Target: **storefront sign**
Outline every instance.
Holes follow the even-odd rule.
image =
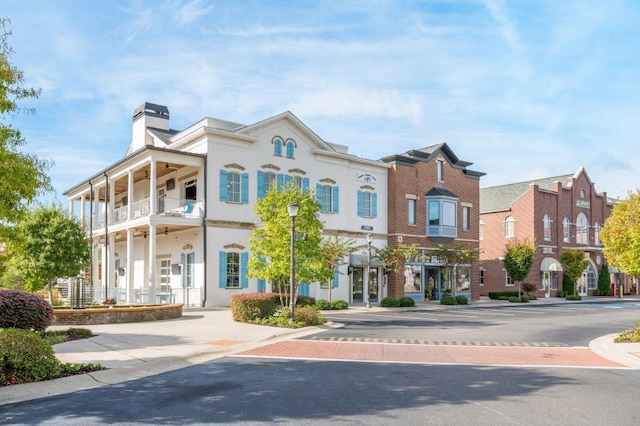
[[[590,203],[589,201],[577,200],[576,201],[576,205],[577,207],[589,209],[590,207]]]

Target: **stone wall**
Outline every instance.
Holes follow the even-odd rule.
[[[59,308],[54,309],[54,319],[51,325],[88,325],[118,323],[123,323],[164,320],[178,318],[182,316],[182,304],[169,304],[165,305],[137,306],[118,306],[87,308],[81,309]]]

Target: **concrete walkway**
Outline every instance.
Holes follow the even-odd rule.
[[[97,336],[55,345],[56,356],[63,362],[103,364],[107,370],[42,382],[0,387],[0,404],[4,404],[46,397],[128,381],[177,369],[233,354],[242,354],[246,356],[274,356],[295,357],[298,350],[303,352],[304,357],[330,359],[317,356],[330,350],[344,358],[371,361],[431,362],[430,360],[442,359],[443,354],[436,351],[445,351],[445,359],[468,364],[478,359],[478,352],[469,357],[469,351],[478,351],[477,347],[451,347],[435,349],[431,345],[420,349],[378,344],[333,347],[326,344],[340,345],[334,342],[288,341],[316,333],[326,328],[340,326],[332,323],[323,326],[292,329],[252,325],[234,322],[229,309],[203,309],[199,310],[184,310],[182,318],[164,321],[81,326],[90,330]],[[588,352],[579,355],[587,360],[582,364],[603,367],[640,369],[640,344],[613,344],[614,334],[591,341]],[[491,301],[481,301],[467,306],[447,307],[432,302],[411,309],[466,309],[496,303]],[[506,365],[512,357],[505,349],[495,355],[496,348],[484,348],[495,351],[493,357]],[[363,310],[383,311],[389,308],[351,307],[347,312],[355,314]],[[545,350],[536,355],[541,359],[553,359],[549,348],[539,348]],[[532,356],[532,348],[510,348],[524,350]],[[65,329],[69,326],[55,326],[50,329]],[[353,357],[354,350],[362,355]],[[381,352],[387,354],[387,358],[379,356]],[[532,365],[549,365],[532,362]],[[577,348],[554,348],[573,350]],[[318,347],[312,345],[325,344]]]

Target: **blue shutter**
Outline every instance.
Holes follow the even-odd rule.
[[[187,254],[187,264],[190,269],[191,282],[189,284],[190,286],[194,286],[195,282],[195,252],[190,252],[192,253]]]
[[[316,196],[318,201],[321,205],[321,206],[323,205],[322,194],[322,188],[323,188],[322,184],[318,183],[316,185]],[[322,208],[321,211],[323,211]]]
[[[357,193],[357,216],[362,217],[363,215],[363,196],[362,191],[358,190]]]
[[[248,204],[249,179],[249,174],[244,172],[241,176],[241,200],[242,204]]]
[[[265,291],[266,293],[266,283],[264,279],[258,279],[258,292],[264,293]]]
[[[184,252],[183,254],[182,252],[180,256],[181,268],[181,280],[182,286],[184,289],[185,285],[186,265],[186,260]]]
[[[332,188],[333,194],[332,198],[333,208],[333,213],[339,213],[339,189],[336,185]]]
[[[298,287],[298,295],[305,296],[309,296],[309,284],[307,283],[300,283]]]
[[[242,252],[240,255],[240,277],[241,287],[244,288],[248,288],[248,259],[249,257],[248,252]]]
[[[371,193],[371,206],[372,216],[373,218],[377,218],[377,193]]]
[[[282,156],[282,142],[278,137],[274,142],[274,155],[278,156]]]
[[[310,178],[306,177],[302,179],[302,189],[303,193],[307,193],[309,190],[309,179]]]
[[[220,250],[219,255],[219,288],[227,288],[227,253]]]
[[[283,174],[278,174],[277,177],[277,188],[278,190],[282,190],[284,188],[285,182],[285,175]]]
[[[332,284],[332,288],[338,288],[339,286],[339,270],[336,266],[336,268],[334,268],[334,275]]]
[[[257,175],[257,197],[258,199],[262,199],[265,195],[264,178],[264,172],[260,170],[258,170]]]
[[[290,184],[292,179],[291,175],[284,175],[284,181],[285,185],[289,185]]]
[[[225,202],[228,200],[227,191],[227,171],[225,170],[220,170],[220,201]]]

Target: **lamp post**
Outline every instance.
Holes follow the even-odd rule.
[[[366,240],[368,245],[367,270],[367,274],[366,297],[366,307],[371,309],[370,298],[371,276],[371,247],[373,238],[373,234],[366,234]]]
[[[299,205],[295,202],[291,202],[287,207],[288,214],[291,219],[291,229],[290,252],[290,318],[290,322],[293,323],[294,321],[295,289],[295,284],[294,286],[295,278],[295,219],[298,213],[299,209]]]

